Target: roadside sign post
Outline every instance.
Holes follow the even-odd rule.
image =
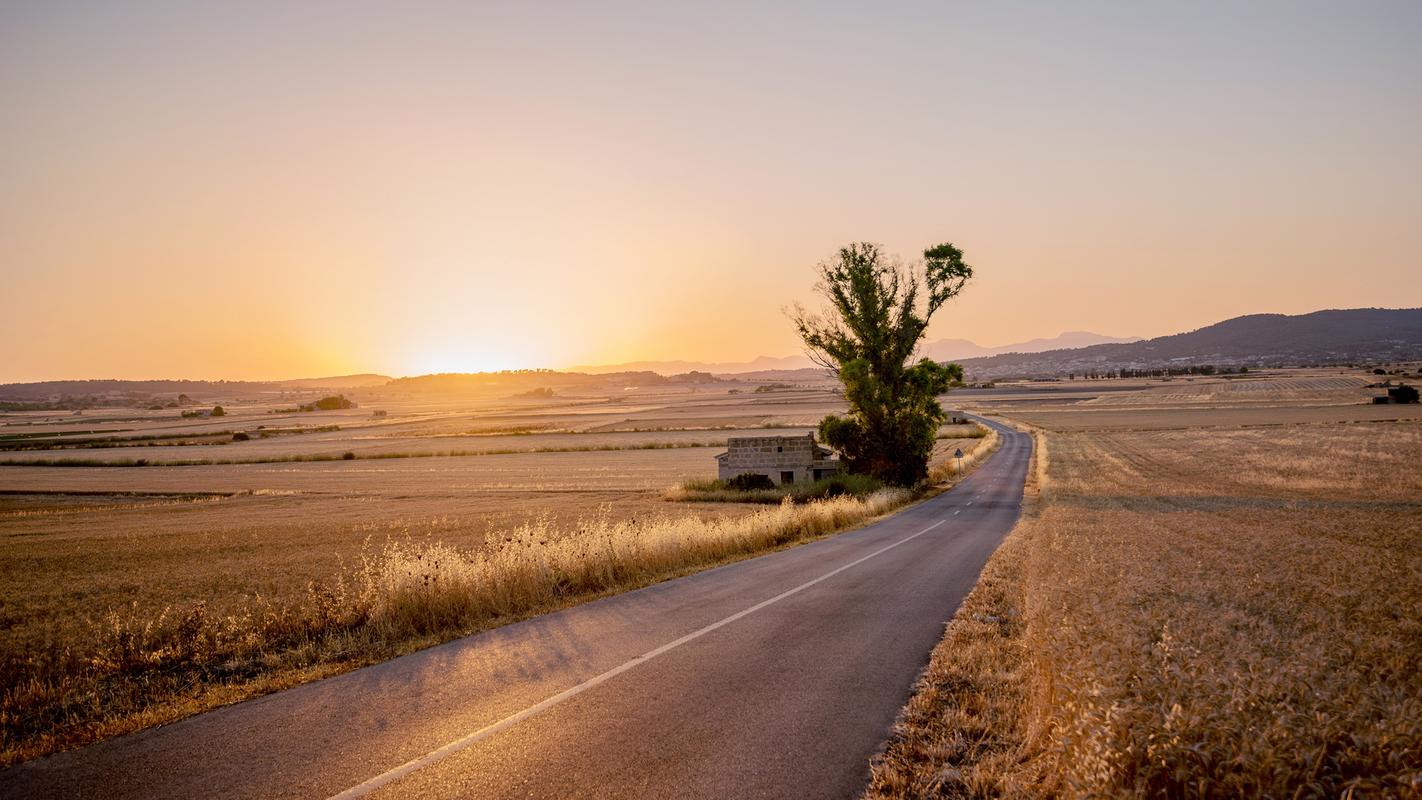
[[[961,448],[957,448],[954,455],[958,463],[958,474],[960,478],[962,475],[962,461],[964,454]]]

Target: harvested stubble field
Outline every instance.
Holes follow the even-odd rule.
[[[873,776],[869,797],[1066,796],[1153,797],[1237,796],[1266,797],[1416,796],[1422,792],[1422,482],[1422,423],[1299,424],[1282,428],[1042,433],[1040,488],[1028,514],[990,561],[983,578],[952,621]]]
[[[1377,377],[1360,370],[1288,370],[1227,378],[1211,377],[1059,381],[962,393],[958,402],[981,413],[1000,414],[1052,431],[1124,431],[1295,425],[1338,422],[1422,421],[1422,405],[1374,405],[1369,401],[1382,390],[1365,388]]]
[[[225,418],[173,420],[176,412],[102,410],[71,419],[41,413],[4,415],[3,431],[41,434],[25,440],[89,436],[176,436],[180,445],[9,452],[2,455],[111,458],[152,451],[173,460],[251,455],[279,457],[363,449],[518,449],[515,454],[129,468],[0,466],[0,677],[0,762],[7,764],[383,659],[472,631],[854,524],[905,501],[892,493],[788,508],[706,503],[666,503],[664,490],[684,479],[714,475],[716,450],[706,446],[644,449],[648,442],[718,443],[739,431],[798,432],[793,424],[842,407],[830,392],[733,396],[723,390],[638,393],[619,402],[574,397],[550,402],[388,401],[378,419],[367,409],[294,415],[268,414],[270,404],[230,402]],[[214,446],[203,442],[217,430],[255,430],[255,425],[308,426],[312,431]]]

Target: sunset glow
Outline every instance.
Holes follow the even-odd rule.
[[[88,377],[274,378],[372,370],[392,374],[604,363],[641,359],[740,360],[799,351],[780,308],[808,297],[814,265],[846,240],[868,239],[910,257],[925,243],[949,239],[964,247],[979,277],[929,334],[994,345],[1084,328],[1117,336],[1170,334],[1247,312],[1422,304],[1414,189],[1422,179],[1418,5],[1272,4],[1162,7],[906,6],[888,15],[881,9],[785,5],[776,10],[436,4],[419,11],[381,4],[100,4],[72,14],[51,3],[7,3],[0,11],[0,281],[0,380]]]

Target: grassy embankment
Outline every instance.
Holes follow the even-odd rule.
[[[1038,434],[1038,460],[1029,512],[988,563],[981,579],[949,626],[873,773],[869,798],[1020,796],[1418,796],[1422,787],[1422,485],[1415,467],[1422,458],[1422,424],[1316,425],[1290,429]]]

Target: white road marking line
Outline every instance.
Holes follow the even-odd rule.
[[[654,658],[799,592],[920,536],[942,525],[947,520],[939,520],[926,528],[793,588],[629,660],[622,664],[514,714],[333,796],[328,800],[350,800],[363,797],[424,767],[431,765],[488,737],[500,732]]]
[[[954,515],[957,515],[961,513],[961,509],[954,511]]]

